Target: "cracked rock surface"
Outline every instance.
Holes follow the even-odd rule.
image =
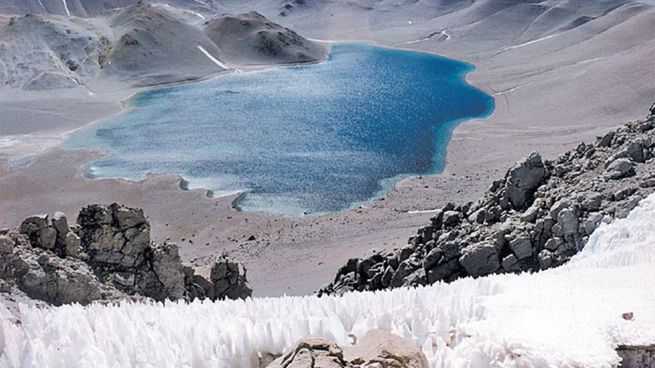
[[[150,226],[142,210],[128,207],[115,203],[108,206],[96,204],[87,206],[80,211],[76,225],[69,226],[66,216],[59,211],[50,219],[48,215],[31,216],[24,220],[19,229],[8,229],[0,231],[0,293],[20,293],[37,300],[56,305],[71,303],[87,304],[99,300],[139,299],[148,298],[156,300],[231,299],[250,297],[252,291],[247,287],[246,269],[240,264],[220,257],[212,270],[211,281],[195,273],[193,269],[182,265],[176,243],[153,243],[150,239]]]

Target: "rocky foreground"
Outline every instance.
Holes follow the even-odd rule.
[[[150,237],[150,225],[141,209],[129,208],[115,203],[108,206],[91,204],[80,211],[75,225],[69,225],[65,215],[59,211],[50,219],[48,215],[33,216],[24,220],[19,229],[0,230],[0,292],[10,300],[15,296],[22,295],[54,305],[73,303],[87,304],[96,301],[114,301],[127,299],[177,300],[245,298],[252,294],[247,285],[246,270],[239,264],[220,257],[212,267],[209,280],[195,273],[192,268],[182,265],[176,243],[152,243]]]
[[[427,285],[442,281],[448,282],[464,277],[477,277],[495,273],[513,273],[538,271],[561,265],[582,249],[591,235],[603,222],[607,223],[616,218],[624,218],[644,198],[655,191],[655,103],[645,120],[632,122],[615,131],[611,131],[590,144],[581,143],[577,148],[562,155],[555,161],[543,160],[539,153],[534,153],[508,170],[503,179],[495,181],[479,201],[462,205],[448,204],[437,211],[430,224],[419,229],[416,235],[410,238],[407,246],[387,253],[372,251],[360,259],[351,259],[338,271],[334,281],[322,289],[319,294],[340,294],[350,291],[377,290],[407,286]]]
[[[320,337],[310,336],[303,338],[284,354],[265,367],[269,368],[320,367],[333,368],[382,367],[429,368],[428,360],[420,348],[413,343],[383,330],[376,329],[370,331],[352,346],[343,348],[331,341]]]

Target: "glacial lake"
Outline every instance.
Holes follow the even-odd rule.
[[[364,43],[334,43],[326,61],[318,64],[275,68],[259,71],[227,74],[205,81],[155,89],[139,93],[129,100],[129,109],[120,115],[75,133],[67,143],[71,147],[106,151],[106,156],[89,164],[84,171],[91,178],[115,177],[139,180],[148,172],[180,174],[194,187],[207,188],[217,195],[244,191],[237,204],[239,208],[292,215],[336,211],[370,199],[404,175],[437,172],[443,169],[446,148],[452,129],[463,120],[487,116],[493,110],[494,102],[492,97],[466,83],[464,75],[474,68],[469,64],[431,54],[379,47]]]

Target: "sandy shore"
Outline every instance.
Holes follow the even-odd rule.
[[[135,91],[123,90],[91,96],[81,89],[53,94],[24,94],[0,100],[0,128],[0,227],[15,226],[27,215],[63,210],[72,218],[82,206],[90,203],[115,201],[144,209],[150,218],[155,240],[170,239],[178,243],[183,260],[203,270],[217,254],[224,252],[245,263],[255,296],[310,293],[329,281],[348,258],[362,255],[371,248],[392,248],[404,245],[417,228],[427,222],[431,214],[423,211],[439,207],[448,201],[461,202],[477,199],[492,180],[501,176],[510,164],[534,150],[539,150],[548,158],[600,134],[617,122],[638,118],[654,99],[652,78],[644,78],[644,72],[652,69],[655,52],[654,41],[646,34],[636,37],[629,27],[643,27],[655,18],[652,11],[622,23],[622,28],[599,34],[593,42],[579,41],[574,48],[556,37],[508,49],[495,47],[489,42],[472,47],[470,41],[451,30],[452,39],[427,37],[435,28],[427,22],[399,28],[392,24],[385,29],[365,32],[355,29],[344,31],[306,29],[309,36],[320,39],[367,40],[383,45],[428,51],[472,62],[478,69],[467,77],[470,83],[495,96],[496,109],[490,118],[465,122],[455,129],[448,147],[447,167],[442,174],[402,179],[393,191],[357,208],[330,215],[296,218],[235,211],[231,205],[233,197],[208,198],[203,190],[181,191],[177,176],[151,176],[138,183],[109,179],[89,180],[82,177],[81,167],[99,153],[66,150],[57,145],[66,132],[120,111],[120,101]],[[17,146],[9,140],[34,138],[32,146]],[[34,157],[27,154],[36,151],[42,152]],[[29,155],[29,160],[15,160]]]

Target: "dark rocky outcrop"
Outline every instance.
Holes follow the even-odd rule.
[[[19,229],[3,231],[0,235],[0,278],[33,298],[57,305],[75,302],[86,304],[96,300],[111,300],[129,298],[150,298],[158,301],[203,299],[246,298],[252,294],[247,285],[246,270],[240,264],[221,257],[212,268],[211,281],[195,273],[193,269],[182,265],[177,245],[170,243],[153,243],[150,239],[150,226],[142,210],[128,207],[115,203],[109,206],[91,205],[80,210],[76,225],[70,226],[64,214],[58,211],[51,221],[47,215],[32,216],[24,220]]]
[[[617,348],[617,353],[621,359],[620,367],[625,368],[649,368],[655,366],[655,345],[619,345]]]
[[[479,201],[462,205],[448,204],[438,211],[429,224],[419,229],[405,247],[389,252],[371,252],[360,259],[351,259],[338,272],[333,282],[321,290],[319,294],[341,293],[354,290],[377,290],[402,286],[426,285],[441,281],[449,282],[465,276],[477,277],[493,273],[536,271],[561,265],[584,247],[590,236],[601,223],[624,217],[644,198],[655,191],[655,110],[651,109],[649,116],[645,120],[632,122],[617,130],[608,133],[591,144],[581,143],[577,148],[562,155],[556,161],[544,161],[538,153],[533,153],[512,167],[501,180],[495,181]]]
[[[239,263],[231,261],[222,256],[213,266],[210,273],[210,278],[212,286],[207,292],[210,299],[222,298],[235,299],[241,298],[245,295],[250,296],[252,291],[247,285],[246,272],[245,268]]]
[[[413,343],[391,333],[379,329],[370,331],[352,346],[341,348],[336,343],[320,337],[310,336],[304,338],[297,342],[295,346],[286,353],[268,365],[267,368],[310,368],[314,367],[337,368],[380,367],[427,368],[429,365],[426,357],[420,348]]]

